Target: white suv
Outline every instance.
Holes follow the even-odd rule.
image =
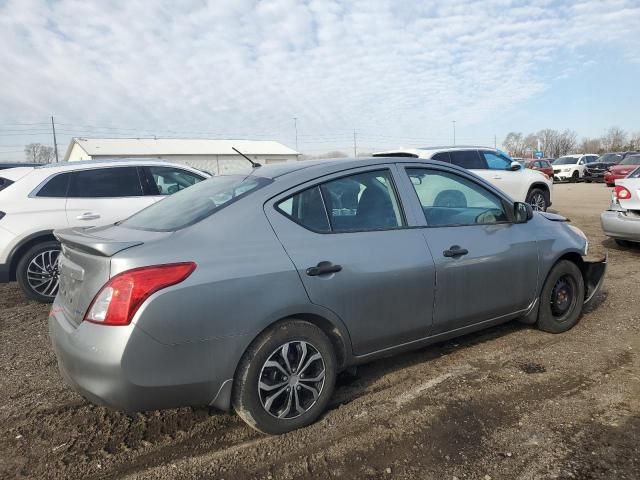
[[[515,200],[529,203],[536,210],[545,211],[552,204],[551,199],[553,187],[553,181],[545,174],[535,170],[523,168],[521,164],[515,161],[499,150],[487,147],[471,146],[450,146],[448,147],[438,147],[396,150],[376,153],[372,156],[381,157],[389,156],[394,157],[403,156],[436,160],[454,164],[470,170],[502,190]]]
[[[52,234],[53,230],[60,228],[97,226],[111,224],[123,219],[176,191],[186,188],[210,176],[206,173],[189,167],[156,160],[132,160],[75,162],[54,164],[32,168],[22,167],[0,171],[0,282],[17,281],[27,296],[42,302],[51,302],[58,290],[58,276],[57,259],[61,248]]]
[[[585,169],[587,164],[596,162],[599,156],[595,154],[573,154],[560,157],[552,162],[554,173],[554,179],[557,181],[569,181],[576,182],[584,178]]]

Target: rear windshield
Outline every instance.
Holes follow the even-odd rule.
[[[265,185],[272,182],[272,180],[260,177],[241,175],[229,175],[213,177],[172,195],[152,205],[123,221],[118,224],[129,228],[152,231],[175,231],[196,223],[211,215],[222,208],[246,196]]]
[[[620,165],[640,165],[640,156],[634,155],[633,156],[629,156],[627,157],[618,164]]]
[[[15,183],[14,182],[8,179],[0,177],[0,191],[4,189],[13,183]]]
[[[565,156],[566,157],[561,157],[557,159],[553,162],[553,165],[565,165],[576,164],[578,163],[578,159],[577,157],[573,157]]]

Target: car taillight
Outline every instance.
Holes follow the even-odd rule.
[[[129,325],[137,310],[148,297],[160,290],[184,281],[196,269],[196,263],[190,262],[172,264],[160,265],[138,268],[123,272],[110,279],[102,288],[94,298],[84,318],[85,321],[105,325]]]
[[[628,189],[623,186],[617,185],[614,189],[614,198],[625,200],[626,199],[630,199],[631,197],[631,193]]]

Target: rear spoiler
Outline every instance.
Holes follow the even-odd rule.
[[[123,250],[144,244],[140,241],[119,241],[100,237],[91,234],[87,232],[88,228],[72,228],[70,229],[55,230],[53,233],[56,238],[62,245],[91,254],[101,256],[110,257]]]

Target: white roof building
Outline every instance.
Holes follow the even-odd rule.
[[[72,138],[64,157],[64,161],[95,160],[140,157],[160,159],[184,164],[219,175],[229,173],[248,172],[251,168],[249,162],[234,151],[233,146],[254,161],[264,164],[298,161],[300,153],[276,141],[187,139],[151,138]]]

